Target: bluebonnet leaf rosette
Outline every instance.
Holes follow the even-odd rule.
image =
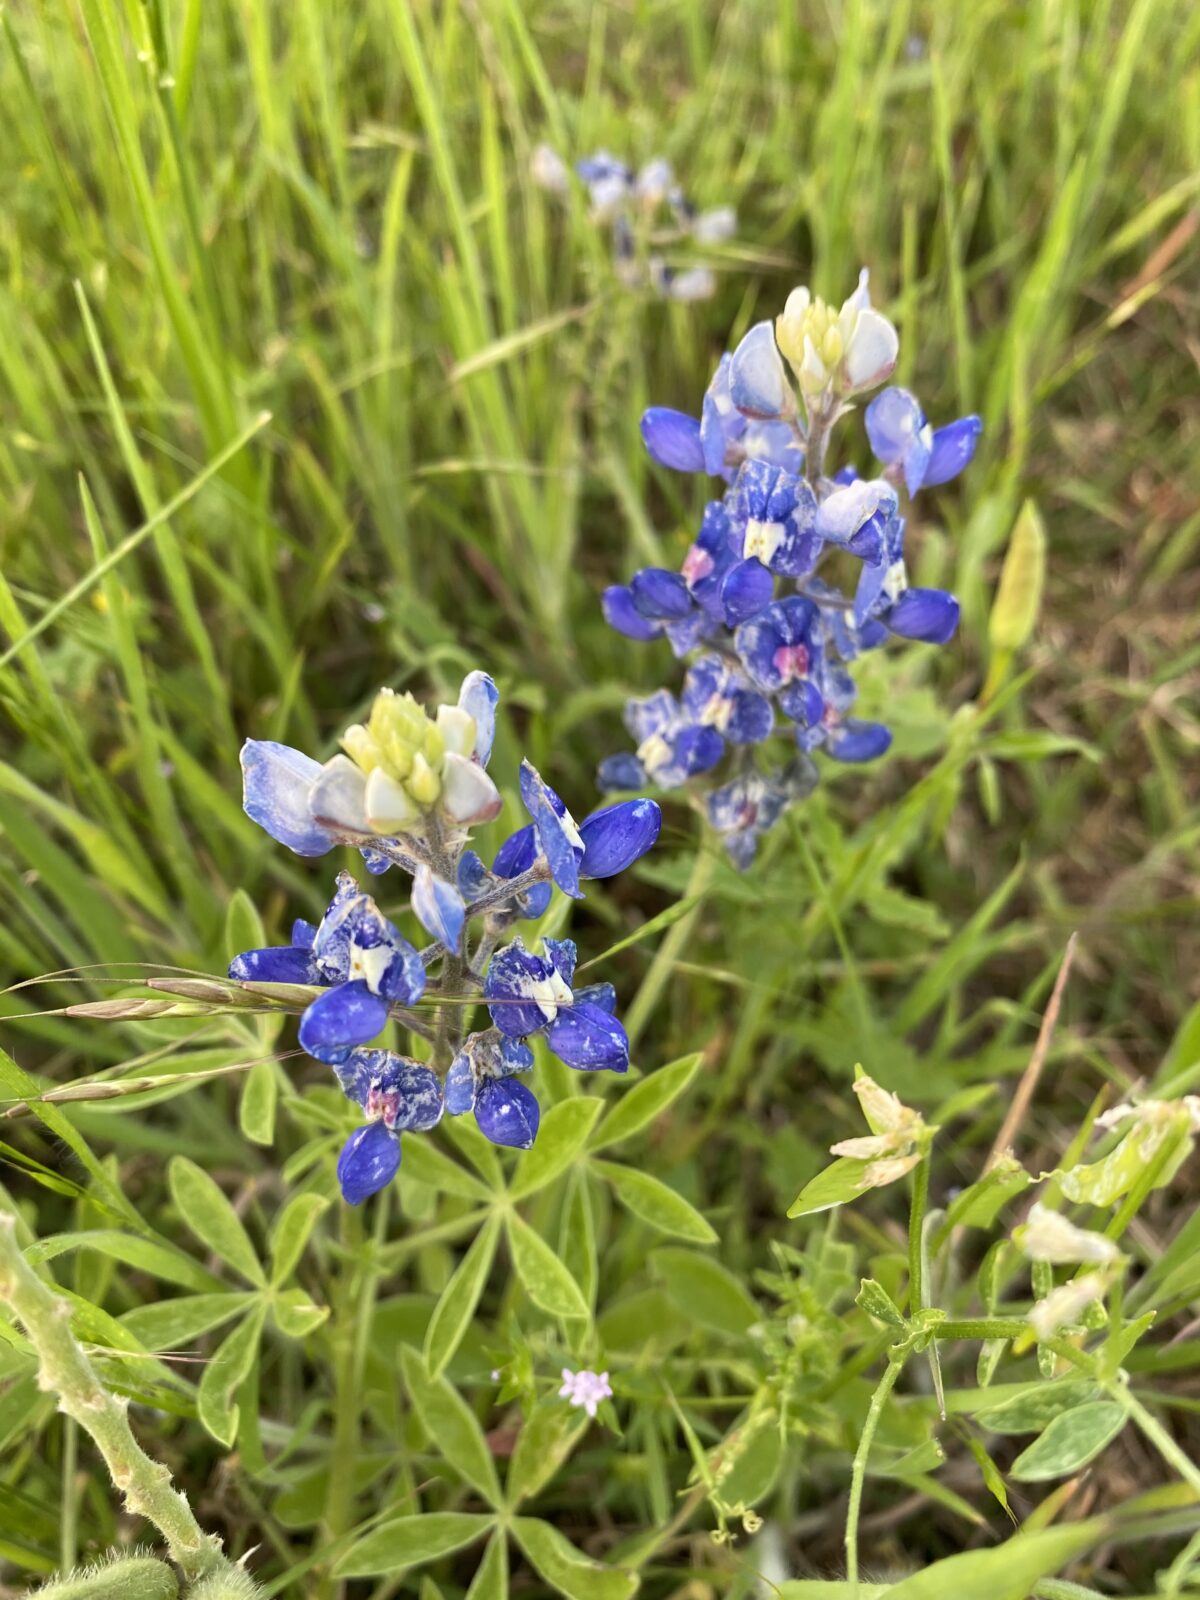
[[[661,467],[725,480],[724,496],[707,504],[701,525],[678,570],[652,567],[605,591],[602,610],[613,628],[640,642],[665,637],[687,668],[679,698],[666,688],[626,704],[625,720],[637,748],[602,760],[597,779],[608,793],[642,787],[686,788],[726,843],[735,865],[747,866],[763,833],[811,788],[812,751],[852,764],[879,758],[892,742],[886,725],[852,714],[857,692],[847,666],[894,637],[945,645],[959,626],[959,603],[945,590],[910,585],[904,557],[905,518],[899,498],[949,481],[971,461],[983,425],[972,415],[934,429],[914,395],[893,385],[866,406],[865,430],[882,472],[862,478],[852,464],[826,465],[831,432],[862,395],[884,383],[896,365],[899,338],[886,316],[872,305],[867,270],[839,309],[798,287],[774,322],[758,322],[717,365],[698,416],[655,406],[642,419],[646,450]],[[769,755],[778,736],[791,736],[799,752],[772,766]],[[821,568],[834,562],[837,584]]]

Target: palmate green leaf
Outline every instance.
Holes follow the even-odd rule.
[[[285,1336],[298,1339],[304,1338],[329,1318],[329,1307],[316,1304],[303,1289],[293,1287],[275,1296],[270,1303],[276,1325]]]
[[[269,943],[257,905],[244,888],[239,886],[230,897],[226,910],[224,940],[226,961],[230,962],[237,956],[249,950],[263,948]]]
[[[713,1258],[681,1247],[660,1247],[650,1255],[651,1269],[662,1281],[669,1297],[690,1319],[698,1324],[735,1337],[743,1337],[752,1325],[761,1320],[761,1311],[738,1277]]]
[[[1039,1482],[1070,1475],[1084,1467],[1120,1433],[1127,1420],[1124,1408],[1114,1401],[1097,1400],[1084,1403],[1053,1418],[1044,1431],[1013,1463],[1010,1476],[1021,1482]]]
[[[570,1600],[626,1600],[638,1590],[639,1582],[636,1574],[606,1567],[585,1557],[551,1525],[541,1520],[525,1517],[515,1517],[511,1525],[513,1534],[530,1563],[544,1580]]]
[[[424,1357],[431,1375],[438,1377],[453,1357],[469,1325],[491,1267],[499,1237],[501,1217],[494,1214],[486,1221],[447,1284],[429,1321],[424,1348]]]
[[[506,1222],[509,1245],[518,1278],[534,1303],[554,1315],[570,1319],[590,1317],[589,1307],[579,1287],[561,1261],[535,1231],[514,1212],[507,1215]]]
[[[236,1395],[250,1373],[258,1354],[266,1307],[260,1302],[237,1328],[230,1333],[209,1360],[197,1390],[197,1412],[205,1428],[223,1445],[231,1448],[237,1436],[239,1417]]]
[[[589,1418],[555,1397],[541,1400],[530,1411],[523,1424],[511,1457],[507,1477],[507,1500],[511,1506],[536,1494],[552,1479],[589,1426]]]
[[[632,1136],[648,1125],[687,1089],[695,1076],[703,1058],[701,1053],[694,1053],[683,1057],[651,1073],[630,1088],[613,1106],[590,1141],[589,1148],[595,1152]]]
[[[706,1220],[690,1203],[659,1179],[628,1166],[596,1159],[593,1163],[593,1170],[609,1182],[623,1204],[639,1218],[660,1231],[695,1243],[708,1244],[716,1243],[718,1236]]]
[[[445,1379],[431,1377],[421,1357],[408,1346],[400,1350],[400,1361],[405,1385],[422,1424],[435,1450],[493,1506],[500,1506],[501,1493],[492,1456],[475,1415],[458,1393]]]
[[[595,1222],[586,1168],[581,1166],[575,1173],[568,1186],[567,1200],[563,1210],[558,1243],[559,1254],[568,1271],[578,1284],[589,1307],[594,1308],[598,1283],[599,1269]]]
[[[840,1157],[806,1184],[788,1211],[787,1216],[792,1219],[822,1212],[857,1199],[873,1186],[863,1178],[872,1163],[864,1159]]]
[[[573,1162],[585,1144],[604,1103],[599,1097],[577,1096],[552,1106],[542,1118],[536,1143],[520,1157],[509,1192],[513,1200],[522,1199],[548,1184]]]
[[[886,1590],[889,1600],[1027,1600],[1039,1579],[1051,1575],[1103,1538],[1109,1525],[1098,1518],[1086,1522],[1020,1534],[996,1547],[965,1552],[939,1561]]]
[[[252,1293],[240,1291],[191,1295],[149,1303],[136,1307],[121,1317],[120,1322],[146,1349],[153,1351],[174,1351],[186,1346],[201,1335],[221,1325],[251,1306],[256,1298]]]
[[[508,1549],[506,1536],[502,1530],[496,1530],[486,1548],[484,1555],[468,1590],[466,1600],[507,1600],[509,1591],[508,1580]]]
[[[167,1243],[111,1229],[97,1229],[55,1235],[36,1241],[26,1253],[31,1261],[48,1261],[73,1250],[91,1250],[167,1282],[202,1292],[219,1289],[220,1280],[182,1251]]]
[[[485,1183],[440,1150],[428,1139],[407,1141],[404,1149],[403,1168],[406,1177],[423,1183],[434,1189],[470,1200],[488,1202],[492,1197],[492,1192]]]
[[[247,1074],[239,1105],[239,1123],[241,1130],[251,1142],[268,1148],[273,1142],[278,1094],[278,1083],[273,1063],[265,1060],[256,1063]]]
[[[289,1200],[279,1213],[273,1224],[269,1240],[272,1286],[278,1286],[289,1278],[299,1263],[316,1223],[329,1206],[329,1198],[313,1193],[300,1193]]]
[[[216,1254],[245,1278],[260,1287],[265,1287],[267,1281],[248,1234],[229,1201],[214,1180],[187,1157],[176,1156],[169,1165],[168,1180],[171,1193],[182,1219],[192,1232]]]
[[[437,1512],[400,1517],[384,1524],[358,1541],[339,1559],[334,1568],[336,1578],[368,1577],[392,1573],[439,1558],[474,1542],[495,1525],[491,1515],[450,1512]]]

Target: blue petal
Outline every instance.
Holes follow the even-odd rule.
[[[794,403],[777,347],[772,322],[765,321],[753,327],[745,336],[733,354],[729,370],[729,391],[733,404],[742,415],[761,420],[774,420],[792,409]]]
[[[870,761],[882,755],[889,747],[892,741],[891,731],[882,724],[851,719],[839,726],[830,730],[826,742],[826,748],[830,756],[842,762],[859,763]]]
[[[241,751],[241,764],[243,776],[243,805],[247,815],[275,839],[301,856],[319,856],[328,852],[336,842],[330,830],[314,821],[308,806],[308,795],[321,769],[320,764],[296,749],[273,741],[246,740]]]
[[[465,1050],[460,1050],[448,1069],[444,1084],[444,1103],[446,1112],[452,1116],[462,1115],[474,1109],[476,1094],[475,1076],[470,1058]]]
[[[381,1032],[388,1019],[389,1009],[387,1002],[371,992],[365,981],[355,980],[330,989],[313,1001],[304,1012],[299,1029],[299,1040],[303,1049],[320,1061],[330,1059],[328,1052],[339,1053],[355,1046],[367,1043]]]
[[[474,850],[466,849],[460,857],[456,873],[456,880],[460,892],[468,902],[478,898],[490,887],[491,877],[481,858]]]
[[[387,1127],[396,1131],[429,1131],[440,1121],[443,1111],[443,1092],[441,1079],[430,1068],[393,1052],[382,1051],[375,1053],[383,1058],[381,1068],[373,1078],[368,1094],[367,1109],[369,1115],[381,1117]]]
[[[952,638],[958,627],[960,612],[959,602],[952,594],[935,589],[909,588],[901,594],[897,601],[886,613],[884,619],[886,627],[893,633],[910,639],[944,644]]]
[[[349,873],[342,871],[337,876],[335,893],[314,935],[313,955],[322,980],[329,985],[340,982],[348,977],[352,936],[364,909],[373,904],[359,889],[357,882]]]
[[[884,388],[867,406],[864,418],[867,435],[876,458],[887,465],[901,461],[913,439],[927,425],[920,403],[912,393],[897,386]]]
[[[499,877],[508,879],[517,876],[531,868],[537,857],[537,843],[534,827],[531,823],[513,833],[500,847],[493,862],[493,872]]]
[[[629,1062],[629,1043],[624,1028],[616,1018],[600,1007],[588,1001],[580,1001],[571,1006],[561,1008],[546,1030],[547,1041],[552,1051],[568,1065],[578,1070],[610,1070],[620,1073],[626,1072]]]
[[[229,978],[245,982],[311,984],[319,981],[309,949],[293,946],[285,946],[242,952],[229,965]]]
[[[317,930],[316,925],[302,918],[296,918],[293,923],[291,934],[291,942],[293,946],[308,950],[312,950]]]
[[[679,573],[657,568],[646,568],[635,574],[630,585],[634,607],[643,618],[661,622],[681,620],[692,610],[692,599],[685,580]]]
[[[460,949],[466,909],[463,897],[455,886],[436,876],[428,865],[422,864],[414,876],[411,901],[413,911],[427,932],[449,950],[457,953]]]
[[[700,424],[696,419],[676,410],[664,407],[651,407],[644,413],[640,423],[642,437],[649,454],[658,464],[677,471],[691,473],[702,472],[705,468],[704,453],[702,449]]]
[[[474,719],[476,734],[473,756],[474,760],[486,768],[491,754],[495,732],[496,710],[499,700],[499,692],[493,680],[486,673],[476,670],[468,674],[461,686],[457,705]]]
[[[724,737],[733,745],[742,745],[761,742],[769,736],[773,728],[774,716],[770,702],[760,694],[748,689],[737,691],[732,698],[732,708],[723,728]]]
[[[582,877],[599,879],[613,876],[623,871],[651,849],[659,837],[662,821],[660,807],[652,800],[643,798],[613,804],[591,814],[581,824],[580,835],[584,843],[584,855],[579,868]]]
[[[629,752],[618,752],[603,758],[598,767],[596,778],[598,788],[605,793],[621,792],[642,787],[647,781],[646,770],[637,756]]]
[[[547,1018],[537,1003],[529,998],[530,987],[547,981],[554,973],[550,963],[528,952],[518,938],[512,944],[497,951],[491,958],[484,981],[484,996],[496,1028],[510,1037],[519,1039],[543,1029]]]
[[[616,990],[611,983],[601,982],[574,991],[576,1005],[588,1003],[611,1015],[615,1014],[617,1002]]]
[[[344,1059],[330,1063],[345,1095],[364,1109],[372,1080],[377,1072],[379,1058],[388,1053],[380,1050],[355,1049],[342,1052]]]
[[[933,487],[949,481],[959,474],[972,460],[983,425],[981,418],[976,415],[969,415],[933,432],[931,455],[922,480],[921,487]]]
[[[628,585],[611,585],[604,590],[601,599],[602,612],[608,625],[621,634],[642,642],[647,642],[658,637],[661,631],[661,625],[644,617],[636,608],[632,591]]]
[[[734,627],[755,615],[771,602],[774,592],[774,579],[768,568],[755,558],[736,563],[729,571],[721,587],[721,597],[725,620],[729,627]]]
[[[779,704],[785,715],[803,727],[813,727],[820,723],[825,707],[824,699],[816,684],[809,679],[800,679],[786,686],[779,694]]]
[[[374,876],[379,876],[388,871],[393,864],[390,858],[381,852],[368,847],[359,847],[366,870]]]
[[[673,759],[687,777],[699,776],[719,763],[724,753],[724,742],[717,730],[710,727],[684,727],[671,741]]]
[[[574,940],[546,938],[542,941],[548,958],[565,983],[569,986],[573,977],[577,961],[577,947]]]
[[[582,851],[578,851],[564,824],[565,807],[528,761],[523,761],[519,772],[519,785],[523,802],[532,818],[541,854],[545,856],[554,882],[566,893],[580,899],[578,862]]]
[[[356,1130],[347,1141],[338,1159],[337,1177],[344,1198],[350,1205],[357,1205],[386,1186],[397,1174],[401,1161],[400,1139],[380,1122],[372,1122]]]
[[[498,1079],[489,1079],[479,1086],[475,1103],[475,1117],[481,1132],[494,1144],[520,1149],[528,1149],[534,1144],[540,1120],[540,1110],[534,1094],[516,1078],[506,1077]]]

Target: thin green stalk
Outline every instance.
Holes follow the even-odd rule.
[[[717,859],[715,844],[706,829],[702,834],[693,868],[684,892],[684,899],[695,899],[695,903],[670,929],[658,949],[625,1018],[625,1025],[631,1048],[635,1045],[654,1011],[674,967],[676,959],[689,940],[702,906],[704,896],[716,871]]]
[[[904,1366],[907,1355],[907,1351],[898,1355],[894,1353],[873,1395],[853,1463],[845,1535],[847,1574],[852,1589],[852,1600],[857,1600],[859,1592],[858,1571],[858,1529],[867,1463],[876,1430],[885,1404],[893,1389]]]
[[[22,1324],[39,1358],[39,1388],[58,1395],[60,1409],[87,1431],[101,1452],[113,1483],[120,1490],[130,1511],[151,1521],[162,1534],[171,1557],[191,1581],[226,1566],[218,1538],[204,1534],[183,1494],[172,1487],[170,1470],[147,1456],[133,1435],[127,1416],[127,1401],[107,1392],[70,1330],[71,1306],[44,1283],[25,1259],[16,1237],[16,1217],[0,1212],[0,1295]]]
[[[908,1244],[909,1260],[909,1314],[914,1315],[925,1307],[923,1227],[928,1205],[930,1158],[926,1151],[913,1172]]]

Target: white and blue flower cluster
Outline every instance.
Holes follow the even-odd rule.
[[[671,164],[659,156],[647,162],[636,172],[604,149],[576,163],[575,172],[587,189],[592,220],[611,229],[617,278],[628,288],[649,285],[658,295],[684,302],[710,299],[717,286],[712,269],[702,265],[678,268],[668,263],[662,250],[688,241],[703,248],[720,245],[733,237],[737,224],[735,208],[724,206],[698,212],[676,180]],[[535,151],[530,169],[535,182],[548,192],[565,197],[570,187],[570,174],[564,161],[550,146],[540,145]]]
[[[866,432],[881,470],[864,479],[850,466],[828,475],[826,457],[831,430],[857,397],[887,380],[899,354],[896,330],[871,304],[865,268],[856,290],[837,310],[798,287],[776,321],[757,324],[717,367],[698,417],[656,406],[642,417],[642,435],[651,457],[666,468],[724,479],[726,492],[706,506],[698,534],[678,571],[650,567],[603,594],[604,617],[619,633],[644,642],[664,635],[678,658],[688,663],[681,694],[665,690],[628,703],[624,717],[637,751],[606,758],[599,774],[603,789],[676,788],[712,774],[731,747],[733,777],[716,787],[697,786],[707,813],[739,868],[753,861],[759,837],[817,783],[814,750],[849,763],[881,756],[892,740],[887,726],[853,716],[857,690],[848,665],[894,636],[945,644],[957,630],[960,607],[949,592],[909,586],[904,557],[905,522],[899,496],[950,481],[971,461],[983,424],[973,415],[933,429],[912,393],[887,387],[865,409]],[[784,764],[765,769],[754,754],[780,727],[790,735],[794,751]],[[852,593],[843,592],[817,570],[838,557],[857,571]]]
[[[537,1135],[538,1101],[518,1076],[534,1066],[528,1038],[541,1034],[552,1052],[576,1070],[626,1071],[630,1051],[609,984],[574,989],[575,943],[547,938],[538,956],[518,939],[496,948],[516,920],[540,918],[555,888],[582,899],[581,881],[615,876],[647,852],[658,838],[662,816],[654,800],[636,799],[608,805],[576,824],[559,797],[525,761],[518,782],[531,821],[504,841],[489,869],[468,844],[470,826],[496,818],[503,802],[488,772],[499,695],[490,677],[475,671],[464,682],[456,705],[442,705],[432,717],[411,697],[381,690],[367,722],[346,729],[341,752],[323,764],[275,742],[248,740],[242,754],[245,811],[274,838],[302,856],[322,855],[340,844],[357,848],[374,874],[398,866],[413,877],[409,911],[433,941],[419,951],[344,871],[320,924],[297,920],[288,946],[243,952],[230,964],[230,977],[244,983],[300,986],[300,1046],[332,1067],[345,1093],[367,1116],[343,1148],[336,1170],[344,1198],[356,1205],[389,1182],[400,1168],[400,1133],[432,1129],[443,1115],[472,1112],[483,1135],[498,1144],[527,1149]],[[421,1062],[372,1044],[391,1021],[430,1041],[430,1060]],[[487,1004],[493,1027],[462,1036],[476,1003]],[[439,1017],[431,1029],[422,1008]]]

